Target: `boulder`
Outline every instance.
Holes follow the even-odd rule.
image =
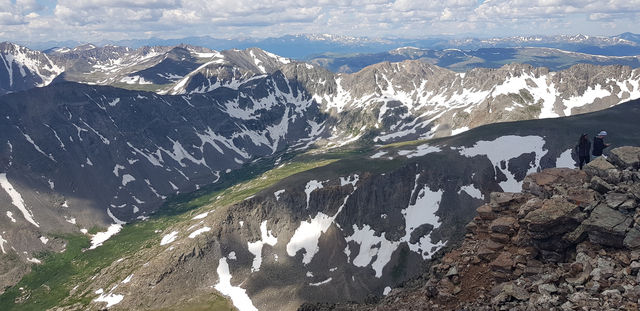
[[[493,271],[506,272],[510,272],[513,268],[515,264],[515,262],[511,254],[510,253],[505,251],[505,252],[500,253],[497,258],[490,263],[491,268]]]
[[[523,192],[527,192],[543,198],[549,198],[563,188],[567,186],[575,187],[579,187],[587,180],[587,176],[585,172],[578,170],[566,168],[550,168],[537,173],[531,174],[525,177],[522,188]]]
[[[640,248],[640,229],[639,231],[636,227],[632,228],[627,232],[625,237],[623,241],[623,245],[628,248],[631,249],[636,249]]]
[[[492,192],[490,195],[490,205],[494,211],[500,211],[508,209],[511,205],[518,204],[524,202],[525,197],[522,193],[500,192]]]
[[[581,187],[577,188],[573,187],[568,189],[566,194],[564,195],[566,199],[570,202],[575,204],[581,207],[587,207],[597,201],[598,197],[598,193],[591,189],[586,189]]]
[[[621,169],[628,169],[626,168],[639,169],[640,167],[640,147],[625,146],[623,147],[619,147],[611,150],[609,160]]]
[[[584,166],[584,171],[590,176],[597,176],[609,183],[619,183],[621,175],[619,170],[612,164],[607,161],[604,157],[598,157]]]
[[[516,226],[518,222],[514,217],[508,216],[503,216],[492,221],[489,226],[490,230],[494,233],[499,233],[511,235],[515,233]]]
[[[479,258],[485,261],[489,261],[492,260],[497,257],[496,250],[491,248],[486,245],[480,245],[480,246],[476,252]]]
[[[602,194],[609,192],[615,189],[615,187],[604,180],[598,176],[593,176],[591,179],[589,186],[592,189]]]
[[[527,229],[533,238],[538,239],[544,239],[552,236],[566,233],[575,229],[584,218],[584,213],[582,213],[578,205],[569,202],[561,197],[556,197],[544,200],[541,208],[533,211],[526,215],[522,221],[527,225]]]
[[[621,193],[617,193],[613,192],[611,193],[607,193],[606,196],[606,202],[608,206],[615,209],[616,208],[623,204],[629,198],[627,194]]]
[[[504,283],[497,285],[493,290],[492,288],[491,293],[495,295],[492,301],[495,305],[505,301],[509,300],[513,298],[517,300],[524,301],[529,300],[530,297],[528,292],[520,286],[510,282],[508,283]]]
[[[496,218],[497,217],[496,215],[488,204],[486,204],[477,208],[476,210],[479,217],[484,220],[492,220]]]
[[[523,218],[529,213],[534,210],[538,209],[542,207],[543,200],[537,197],[533,197],[523,204],[518,208],[518,218],[522,219]]]
[[[606,204],[602,203],[595,207],[588,219],[583,222],[584,227],[591,241],[603,245],[617,247],[622,247],[626,232],[632,224],[632,218],[625,215],[607,206]]]

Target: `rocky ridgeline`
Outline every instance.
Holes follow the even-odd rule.
[[[467,226],[468,233],[460,247],[444,255],[439,263],[432,265],[426,282],[415,289],[395,290],[377,305],[364,308],[376,310],[407,310],[411,309],[456,310],[638,310],[640,297],[640,147],[621,147],[612,150],[608,160],[600,156],[588,164],[584,170],[552,168],[527,176],[523,183],[523,193],[491,193],[490,202],[476,209],[478,214]]]

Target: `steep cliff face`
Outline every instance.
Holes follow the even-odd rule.
[[[39,51],[34,51],[18,45],[7,42],[0,42],[0,95],[12,92],[20,91],[48,85],[54,78],[64,71],[65,68],[48,57],[46,54]]]
[[[465,158],[454,151],[426,156],[406,164],[385,160],[369,161],[358,159],[332,164],[287,178],[234,205],[226,206],[217,204],[244,187],[239,187],[213,198],[211,205],[191,214],[178,223],[155,234],[151,248],[141,250],[134,255],[112,263],[95,277],[83,282],[67,301],[75,301],[76,297],[93,296],[100,290],[122,298],[112,309],[176,308],[192,300],[219,292],[230,297],[235,306],[242,310],[257,309],[294,310],[305,301],[361,301],[370,294],[381,295],[385,290],[414,276],[423,264],[450,240],[457,240],[474,208],[482,203],[482,193],[473,184],[497,190],[491,163],[485,159],[477,158],[456,166]],[[104,307],[103,301],[95,300],[79,309],[98,309]],[[428,164],[436,160],[442,165],[436,168]],[[257,180],[272,178],[267,174]],[[457,167],[454,171],[445,167]]]
[[[640,167],[640,147],[621,147],[612,150],[608,158],[599,157],[587,165],[584,171],[572,169],[549,169],[527,176],[523,182],[523,193],[492,193],[490,203],[477,208],[477,217],[467,225],[468,233],[460,247],[448,253],[412,288],[395,290],[377,305],[361,306],[340,306],[339,309],[386,310],[453,310],[466,309],[481,310],[508,309],[512,310],[565,309],[591,309],[634,310],[638,308],[640,273]]]

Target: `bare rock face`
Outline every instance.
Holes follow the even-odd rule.
[[[605,204],[600,204],[592,211],[590,217],[585,221],[583,223],[591,241],[602,245],[618,247],[622,247],[626,232],[629,229],[633,219],[609,207]]]
[[[433,283],[455,280],[459,287],[457,291],[435,292],[428,296],[419,294],[426,289],[419,284],[393,293],[374,306],[355,308],[370,310],[539,310],[546,309],[569,310],[637,310],[640,296],[640,198],[636,196],[639,184],[633,177],[638,171],[634,161],[640,153],[640,148],[623,147],[612,150],[619,158],[597,158],[586,171],[549,169],[527,176],[523,187],[525,191],[519,195],[522,200],[513,200],[515,193],[492,194],[490,203],[480,207],[466,238],[460,247],[444,255],[440,264],[434,264],[426,279]],[[444,270],[452,266],[458,267],[455,279]]]
[[[636,169],[640,168],[640,157],[638,156],[640,153],[640,147],[623,146],[615,149],[611,150],[610,157],[611,161],[619,167],[624,168],[629,168]]]
[[[605,181],[609,183],[617,183],[620,179],[620,171],[616,169],[617,168],[603,157],[598,157],[590,162],[585,166],[585,173],[602,178]]]

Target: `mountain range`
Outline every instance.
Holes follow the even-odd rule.
[[[231,303],[238,309],[295,309],[304,302],[362,301],[370,294],[381,295],[418,274],[434,255],[462,238],[465,225],[492,191],[517,191],[525,175],[542,168],[573,165],[570,152],[578,133],[608,129],[617,144],[638,145],[636,118],[640,86],[640,71],[629,66],[580,64],[559,71],[519,64],[458,72],[418,59],[376,63],[353,73],[335,73],[321,66],[285,58],[257,48],[218,51],[188,45],[133,48],[89,45],[38,52],[5,42],[0,53],[5,66],[0,66],[0,133],[0,204],[1,288],[0,304],[17,308],[76,310],[109,308],[164,309],[227,303],[218,293],[231,297]],[[56,278],[47,278],[54,271],[66,270]]]
[[[113,45],[118,46],[125,46],[135,49],[145,46],[172,46],[185,44],[219,50],[234,49],[245,49],[255,47],[275,53],[284,57],[304,60],[319,54],[331,53],[341,55],[357,53],[362,54],[378,53],[408,46],[424,49],[431,49],[438,50],[451,49],[474,50],[486,48],[507,48],[540,47],[552,48],[575,52],[608,56],[632,56],[640,54],[639,35],[628,32],[613,36],[566,35],[544,36],[523,36],[484,38],[469,36],[464,38],[443,36],[421,39],[385,38],[376,38],[345,36],[326,34],[304,34],[267,38],[238,38],[222,39],[205,36],[170,39],[162,39],[158,38],[127,40],[92,42],[99,46]],[[53,48],[78,46],[85,43],[74,41],[52,42],[30,42],[23,44],[33,49],[46,50]]]

